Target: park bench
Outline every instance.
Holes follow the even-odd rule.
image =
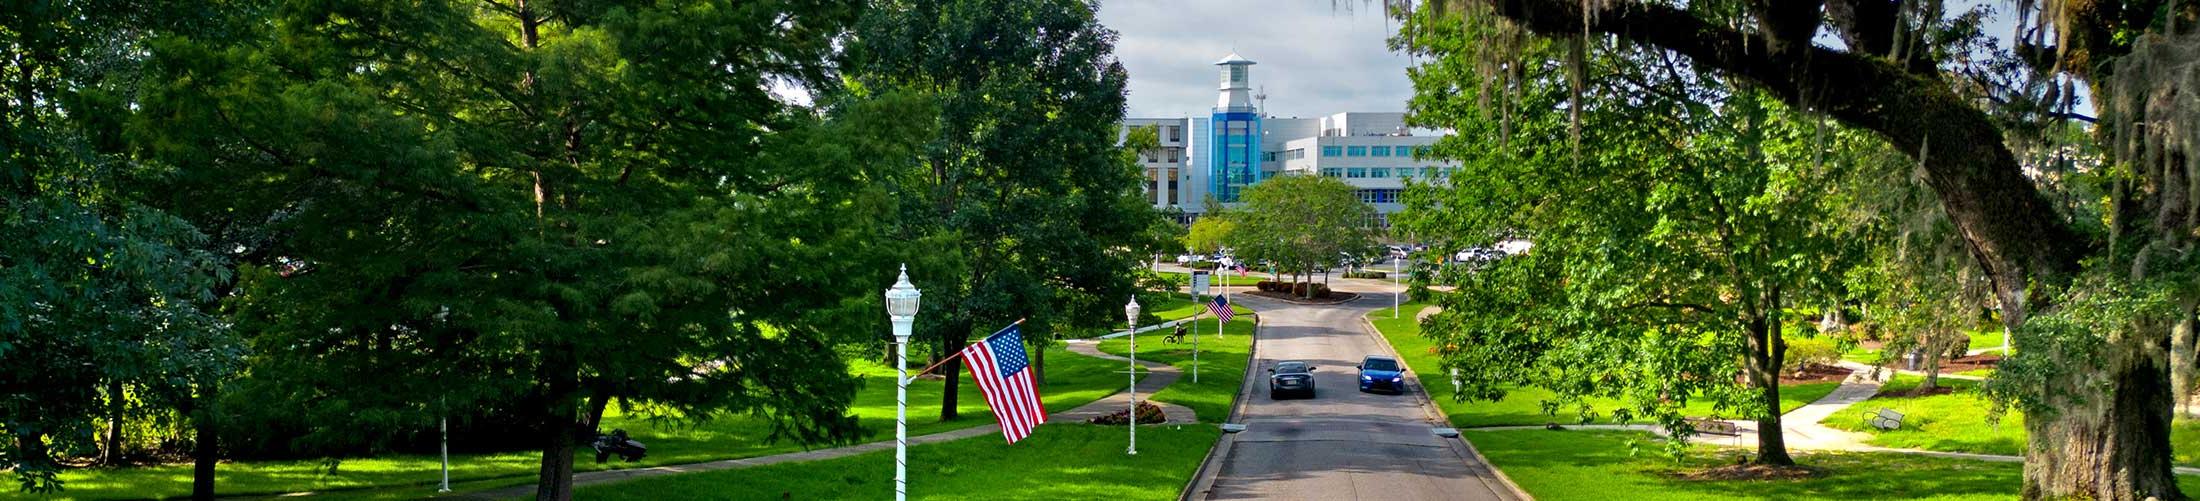
[[[1888,408],[1880,408],[1876,412],[1867,414],[1867,418],[1871,426],[1883,430],[1890,430],[1899,429],[1905,416],[1901,413]]]
[[[1690,417],[1683,420],[1689,423],[1699,434],[1714,435],[1739,436],[1739,428],[1732,422],[1707,418]]]

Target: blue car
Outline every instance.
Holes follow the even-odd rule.
[[[1395,359],[1377,356],[1367,356],[1359,366],[1359,389],[1363,392],[1384,391],[1401,395],[1405,387],[1402,377],[1403,368]]]

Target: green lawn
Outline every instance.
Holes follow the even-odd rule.
[[[1822,422],[1828,427],[1872,434],[1869,444],[1887,447],[2005,455],[2022,455],[2026,441],[2022,413],[2012,410],[2002,417],[1998,425],[1986,422],[1991,403],[1974,392],[1977,382],[1942,378],[1940,384],[1957,389],[1954,393],[1921,397],[1891,397],[1883,394],[1913,389],[1922,381],[1922,377],[1906,375],[1895,375],[1881,390],[1883,395],[1854,404],[1849,411],[1838,413]],[[2173,424],[2171,442],[2174,463],[2190,466],[2200,465],[2200,421],[2180,420]],[[1864,414],[1881,408],[1889,408],[1904,414],[1903,427],[1896,430],[1880,430],[1870,426]]]
[[[1997,327],[1990,329],[1979,329],[1968,331],[1967,334],[1970,338],[1969,349],[1974,350],[1993,348],[2000,348],[2003,344],[2003,331]]]
[[[1635,432],[1513,430],[1509,431],[1469,431],[1464,435],[1499,469],[1537,499],[1547,501],[1605,501],[1621,497],[1633,501],[1749,499],[1811,500],[1910,499],[1946,501],[2014,499],[2021,484],[2021,464],[1926,457],[1908,454],[1851,452],[1795,453],[1797,462],[1823,470],[1818,477],[1797,480],[1718,481],[1681,479],[1676,473],[1732,462],[1735,455],[1749,450],[1700,446],[1679,464],[1656,451],[1651,434]],[[2180,484],[2187,493],[2200,489],[2200,477],[2180,477]],[[1640,454],[1630,454],[1630,439],[1643,446]]]
[[[995,435],[909,448],[908,493],[911,499],[963,500],[968,499],[1176,499],[1221,431],[1211,425],[1140,427],[1137,456],[1125,455],[1126,428],[1050,423],[1016,445],[1008,445]],[[844,458],[658,477],[580,488],[575,498],[616,500],[625,499],[891,499],[893,456],[891,450]]]
[[[1178,404],[1191,408],[1203,422],[1221,422],[1225,419],[1242,383],[1253,339],[1254,319],[1244,307],[1233,307],[1239,312],[1219,336],[1214,335],[1215,320],[1208,318],[1200,320],[1199,355],[1200,382],[1194,384],[1191,378],[1193,345],[1189,342],[1173,344],[1164,343],[1163,339],[1169,332],[1164,329],[1138,335],[1138,358],[1171,364],[1182,370],[1183,374],[1176,382],[1152,396],[1153,400]],[[1104,352],[1121,356],[1129,354],[1129,338],[1116,338],[1103,341],[1098,347]]]
[[[1537,387],[1513,387],[1502,400],[1494,402],[1462,402],[1455,399],[1456,392],[1445,375],[1422,372],[1419,376],[1425,389],[1454,426],[1463,427],[1522,425],[1539,425],[1554,422],[1567,425],[1577,421],[1571,410],[1560,410],[1560,417],[1543,413],[1542,402],[1556,397],[1553,392]],[[1439,366],[1433,343],[1421,334],[1415,313],[1430,305],[1416,300],[1404,305],[1404,314],[1394,320],[1388,308],[1369,313],[1368,318],[1392,345],[1412,370],[1426,370]],[[1782,413],[1823,397],[1837,387],[1838,383],[1814,383],[1782,386]],[[1615,399],[1589,399],[1601,422],[1607,422],[1610,411],[1620,405]],[[1710,401],[1695,401],[1684,408],[1684,414],[1692,416],[1710,416],[1718,414]]]
[[[1194,314],[1208,314],[1208,301],[1214,301],[1214,297],[1202,297],[1197,304],[1183,294],[1167,294],[1158,301],[1151,301],[1151,297],[1142,297],[1140,307],[1160,321],[1178,321]],[[1230,310],[1244,314],[1253,310],[1245,310],[1242,305],[1230,305]],[[1214,316],[1207,316],[1206,328],[1214,326]],[[1122,332],[1121,326],[1112,332]]]
[[[325,475],[319,460],[223,462],[218,469],[217,487],[222,495],[256,494],[379,487],[413,496],[429,494],[439,476],[436,456],[430,455],[395,455],[343,460],[337,475]],[[797,443],[765,441],[770,429],[764,421],[748,416],[728,416],[698,424],[652,423],[638,416],[617,415],[615,407],[605,420],[604,429],[623,428],[651,447],[649,457],[642,462],[594,464],[592,452],[583,449],[577,471],[688,463],[764,455],[803,450]],[[168,466],[69,470],[62,475],[68,490],[50,499],[101,499],[189,497],[191,469],[188,463]],[[1064,411],[1121,390],[1128,384],[1115,362],[1077,355],[1055,347],[1046,353],[1048,382],[1040,391],[1050,412]],[[948,423],[937,420],[942,381],[921,379],[909,387],[910,434],[918,435],[993,424],[992,414],[964,375],[963,393],[957,407],[963,418]],[[537,450],[499,453],[455,454],[452,460],[452,479],[480,488],[532,483],[541,456]],[[851,360],[851,371],[866,381],[850,408],[869,434],[863,441],[891,440],[893,431],[894,387],[891,367],[868,360]]]

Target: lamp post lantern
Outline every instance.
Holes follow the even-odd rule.
[[[897,370],[895,471],[894,476],[895,500],[906,501],[906,391],[909,378],[906,369],[906,348],[912,333],[914,319],[918,311],[921,294],[909,281],[904,263],[896,282],[884,294],[895,345],[895,361]]]
[[[1129,391],[1130,400],[1129,419],[1129,446],[1126,454],[1133,455],[1137,454],[1136,445],[1136,434],[1138,402],[1136,396],[1135,384],[1137,380],[1136,346],[1137,324],[1141,308],[1134,295],[1126,305],[1124,310],[1126,314],[1129,331],[1130,345],[1129,378],[1131,385]]]

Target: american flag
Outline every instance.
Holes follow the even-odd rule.
[[[1234,313],[1226,297],[1217,295],[1214,300],[1207,305],[1209,311],[1220,319],[1221,323],[1230,321]]]
[[[968,346],[959,353],[969,364],[973,378],[983,392],[997,419],[1008,443],[1012,444],[1028,436],[1037,425],[1047,420],[1046,412],[1040,400],[1018,325],[1013,324],[979,342]]]

